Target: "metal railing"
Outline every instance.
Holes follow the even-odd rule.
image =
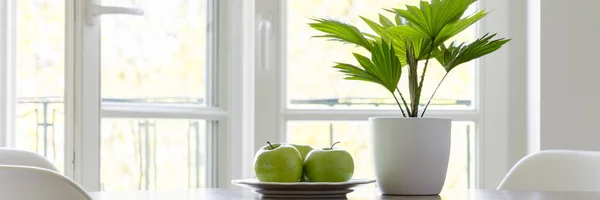
[[[57,114],[64,115],[65,112],[53,105],[64,104],[62,97],[27,97],[18,99],[18,104],[23,105],[30,105],[34,107],[18,117],[25,117],[35,114],[36,120],[36,129],[35,133],[36,141],[36,151],[41,154],[48,157],[48,150],[52,151],[53,158],[56,158],[56,152],[54,128],[56,124]],[[140,172],[138,183],[138,189],[144,189],[149,190],[152,184],[156,189],[157,178],[156,155],[156,138],[150,145],[151,137],[155,139],[157,134],[156,125],[156,121],[149,119],[132,119],[130,125],[137,124],[137,134],[132,126],[132,133],[136,139],[134,146],[137,156],[139,156],[138,163]],[[188,120],[187,146],[189,151],[194,154],[188,153],[188,164],[187,168],[189,188],[201,188],[200,175],[201,158],[200,143],[200,125],[198,120]],[[289,101],[293,105],[317,105],[333,107],[336,106],[355,106],[357,105],[378,107],[383,106],[396,106],[396,102],[391,99],[378,98],[329,98],[327,99],[297,99]],[[204,99],[200,98],[178,97],[159,97],[155,98],[103,98],[102,103],[147,103],[170,104],[200,104],[204,103]],[[471,106],[471,100],[434,100],[431,105],[448,105]],[[329,123],[329,135],[330,143],[333,143],[334,129],[333,123]],[[470,140],[470,127],[467,127],[467,140]],[[470,172],[470,162],[471,156],[469,153],[467,167]],[[40,142],[42,142],[43,149],[41,152],[38,148]],[[192,169],[191,165],[192,161],[196,164]],[[155,178],[153,182],[150,178],[151,174]],[[470,149],[469,142],[467,142],[467,149]],[[470,177],[468,177],[468,183],[470,187]],[[196,176],[192,178],[192,173]],[[52,144],[52,148],[48,147]]]

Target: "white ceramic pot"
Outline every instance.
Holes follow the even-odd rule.
[[[439,194],[445,181],[449,157],[451,139],[450,135],[451,131],[451,119],[447,118],[407,118],[375,117],[369,119],[370,127],[371,131],[370,136],[370,150],[373,156],[377,186],[382,194],[387,195],[435,195]]]

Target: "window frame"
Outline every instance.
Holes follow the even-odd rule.
[[[15,58],[16,42],[16,35],[14,30],[16,29],[16,0],[5,0],[0,2],[0,146],[14,146],[15,138],[15,126],[16,92],[15,83],[16,85],[16,62]]]
[[[508,170],[509,165],[508,160],[508,98],[509,77],[508,48],[504,48],[478,60],[476,70],[475,105],[473,110],[428,110],[426,117],[450,117],[457,121],[473,121],[475,125],[475,147],[476,157],[474,161],[475,188],[495,188]],[[262,147],[265,140],[286,141],[287,120],[315,120],[348,121],[365,120],[373,116],[401,116],[400,110],[374,110],[362,109],[358,110],[308,109],[291,109],[286,107],[286,68],[261,67],[263,56],[256,54],[256,109],[262,112],[256,112],[255,143],[255,148]],[[286,31],[286,1],[272,0],[256,0],[256,19],[257,23],[264,19],[271,20],[272,26],[271,40],[267,43],[262,42],[261,34],[267,34],[257,29],[256,40],[261,42],[256,45],[255,52],[262,52],[262,45],[267,45],[271,55],[266,56],[272,64],[270,66],[286,66],[286,45],[285,41]],[[493,8],[494,12],[482,20],[477,26],[477,35],[488,32],[497,32],[503,36],[508,35],[508,7],[509,3],[504,1],[480,0],[478,7],[483,8]]]

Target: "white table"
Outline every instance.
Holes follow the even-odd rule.
[[[368,189],[360,189],[348,195],[348,199],[383,200],[455,200],[543,200],[596,200],[600,199],[600,192],[540,192],[518,191],[476,190],[456,191],[451,194],[439,196],[385,196],[379,195],[376,191]],[[218,200],[259,199],[261,198],[248,190],[238,189],[199,189],[197,190],[163,191],[114,192],[92,192],[91,195],[94,200]]]

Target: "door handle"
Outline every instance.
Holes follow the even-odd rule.
[[[142,9],[136,8],[121,7],[109,6],[103,6],[96,3],[100,0],[84,0],[87,4],[86,6],[85,4],[86,10],[87,20],[88,24],[93,25],[95,25],[99,23],[99,17],[103,15],[112,14],[118,14],[129,15],[142,16],[144,15],[144,11]]]
[[[272,37],[271,23],[270,18],[267,17],[260,20],[258,29],[260,36],[259,34],[260,48],[260,54],[262,54],[260,60],[261,69],[267,71],[269,70],[271,61],[270,60],[270,41]]]

